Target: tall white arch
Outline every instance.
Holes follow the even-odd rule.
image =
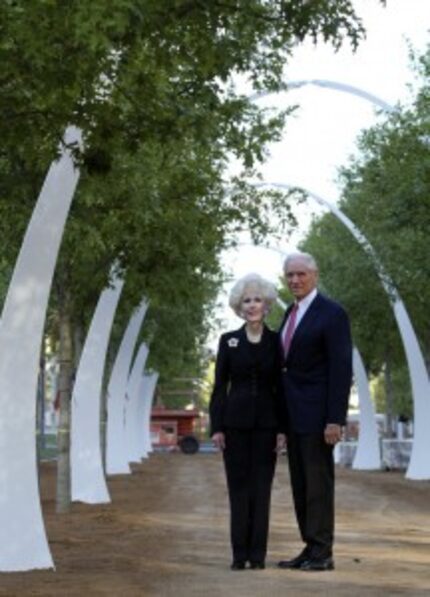
[[[420,480],[430,479],[430,460],[427,456],[430,452],[430,435],[427,428],[430,423],[430,382],[425,363],[411,320],[396,288],[388,273],[384,269],[371,244],[355,225],[345,214],[329,201],[306,189],[301,188],[307,195],[320,205],[328,209],[341,221],[372,259],[381,283],[388,296],[398,327],[407,359],[412,390],[414,409],[414,438],[411,456],[406,475],[409,479]],[[291,189],[290,185],[283,183],[272,183],[260,183],[256,186],[269,186],[282,189]]]
[[[139,416],[139,406],[143,399],[141,392],[141,382],[147,357],[149,352],[148,347],[146,343],[142,343],[134,360],[128,381],[126,393],[125,429],[129,462],[139,462],[141,458],[141,444],[140,440],[143,433],[143,425]]]
[[[377,106],[386,111],[390,112],[394,111],[394,107],[377,96],[357,87],[340,82],[320,79],[312,79],[308,80],[301,80],[291,81],[287,83],[288,89],[299,88],[310,85],[342,92],[365,100]],[[263,97],[264,95],[259,95],[259,97]],[[265,95],[271,95],[269,93]]]
[[[108,474],[122,474],[131,472],[129,465],[126,439],[125,434],[126,391],[132,357],[139,332],[148,306],[144,299],[132,315],[125,331],[113,366],[110,380],[108,386],[108,399],[107,403],[108,409],[106,455],[106,470]]]
[[[151,415],[152,408],[155,389],[158,381],[159,374],[155,371],[149,373],[145,373],[142,375],[139,393],[140,397],[138,420],[141,422],[143,431],[140,437],[141,439],[141,457],[145,459],[152,450],[150,427]]]
[[[353,355],[354,376],[360,398],[359,432],[357,448],[352,465],[352,468],[360,470],[376,470],[381,468],[381,452],[377,425],[374,406],[371,398],[366,371],[360,353],[354,346]]]
[[[71,411],[71,497],[73,501],[79,501],[92,504],[110,502],[110,497],[104,474],[101,450],[100,423],[100,402],[106,354],[113,322],[124,281],[116,277],[112,286],[103,290],[101,294],[89,328],[80,360],[73,389]]]
[[[54,567],[46,536],[40,504],[36,452],[36,397],[40,350],[50,290],[59,248],[66,220],[79,177],[79,171],[75,169],[72,154],[69,149],[63,149],[60,158],[51,165],[46,177],[27,229],[15,267],[3,310],[0,338],[0,525],[2,536],[0,547],[0,571],[19,571]],[[64,139],[66,145],[81,144],[81,132],[76,127],[68,127]]]

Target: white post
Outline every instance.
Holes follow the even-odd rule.
[[[352,466],[353,469],[366,470],[377,470],[381,468],[381,458],[378,431],[373,403],[371,398],[367,376],[360,353],[355,346],[353,352],[354,375],[358,390],[360,411],[359,420],[359,433],[357,449]]]
[[[71,202],[79,179],[79,171],[75,169],[71,151],[63,148],[60,158],[51,165],[46,177],[27,229],[16,264],[3,309],[0,343],[0,525],[2,536],[0,547],[0,571],[20,571],[54,567],[46,536],[41,510],[36,461],[36,395],[40,353],[48,299],[59,248]],[[68,127],[63,141],[68,145],[81,143],[81,132],[74,127]]]
[[[105,289],[100,296],[87,336],[80,360],[75,381],[72,398],[71,445],[71,492],[72,500],[93,504],[111,502],[104,474],[101,450],[100,423],[100,403],[105,362],[111,329],[124,282],[120,279],[115,279],[113,286]]]
[[[108,399],[107,404],[108,410],[106,456],[106,468],[107,474],[121,474],[130,473],[126,443],[125,428],[125,395],[132,357],[137,339],[147,308],[147,303],[144,299],[141,304],[131,317],[123,337],[114,363],[108,388]]]
[[[138,418],[139,410],[139,404],[142,400],[140,393],[142,375],[148,353],[148,348],[146,344],[142,343],[135,359],[133,365],[128,382],[126,394],[126,408],[125,427],[129,462],[139,462],[141,457],[139,441],[139,437],[143,433],[143,429],[141,422]]]

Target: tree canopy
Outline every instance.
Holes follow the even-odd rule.
[[[151,364],[170,377],[186,369],[198,370],[210,319],[209,314],[222,278],[218,257],[237,229],[249,228],[256,238],[270,231],[270,211],[280,206],[274,193],[253,189],[245,182],[255,175],[269,142],[279,138],[288,111],[277,113],[261,109],[235,89],[235,76],[247,76],[254,91],[282,89],[285,66],[293,47],[307,37],[339,46],[348,40],[355,48],[365,31],[349,0],[307,2],[300,0],[229,0],[205,2],[198,0],[127,0],[82,2],[74,0],[5,0],[0,6],[0,105],[4,117],[0,125],[0,217],[3,245],[0,265],[3,293],[48,164],[57,153],[66,126],[71,123],[83,129],[84,150],[75,152],[82,176],[64,236],[51,303],[51,315],[60,304],[68,309],[73,324],[86,328],[100,291],[108,281],[113,265],[126,279],[116,333],[144,294],[151,303],[145,333],[151,341]],[[233,177],[226,168],[233,156],[241,165],[241,171]],[[284,207],[279,215],[288,223]],[[48,319],[55,328],[56,317]]]

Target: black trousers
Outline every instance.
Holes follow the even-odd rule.
[[[246,430],[230,429],[225,432],[226,447],[223,454],[226,473],[230,505],[230,528],[233,559],[253,562],[264,561],[266,555],[268,534],[271,490],[276,461],[276,430],[256,429]]]
[[[325,443],[323,433],[313,434],[302,434],[288,433],[287,452],[295,510],[301,537],[308,547],[317,555],[324,557],[332,555],[332,551],[334,532],[334,468],[333,447]]]

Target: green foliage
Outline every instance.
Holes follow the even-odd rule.
[[[204,344],[210,325],[210,312],[223,277],[217,257],[238,230],[249,229],[255,240],[261,240],[271,229],[270,219],[274,209],[283,225],[289,225],[289,216],[276,193],[251,188],[245,180],[257,176],[258,165],[265,157],[267,142],[278,139],[289,110],[279,114],[259,107],[233,90],[232,76],[246,74],[254,90],[281,90],[284,66],[293,45],[308,35],[339,45],[347,38],[355,48],[364,30],[349,0],[312,2],[291,1],[235,0],[204,2],[197,0],[128,0],[79,2],[75,0],[8,0],[0,4],[0,107],[2,111],[0,161],[0,229],[3,241],[0,266],[1,290],[3,294],[48,164],[57,154],[65,127],[72,122],[83,130],[86,149],[74,152],[82,175],[67,225],[57,269],[48,322],[48,332],[55,335],[57,308],[66,306],[76,326],[86,329],[99,294],[109,279],[112,266],[127,279],[113,335],[115,346],[132,309],[145,295],[151,303],[144,334],[151,343],[150,364],[169,379],[182,374],[199,375],[205,355]],[[227,176],[226,165],[235,156],[241,169],[236,177]]]

